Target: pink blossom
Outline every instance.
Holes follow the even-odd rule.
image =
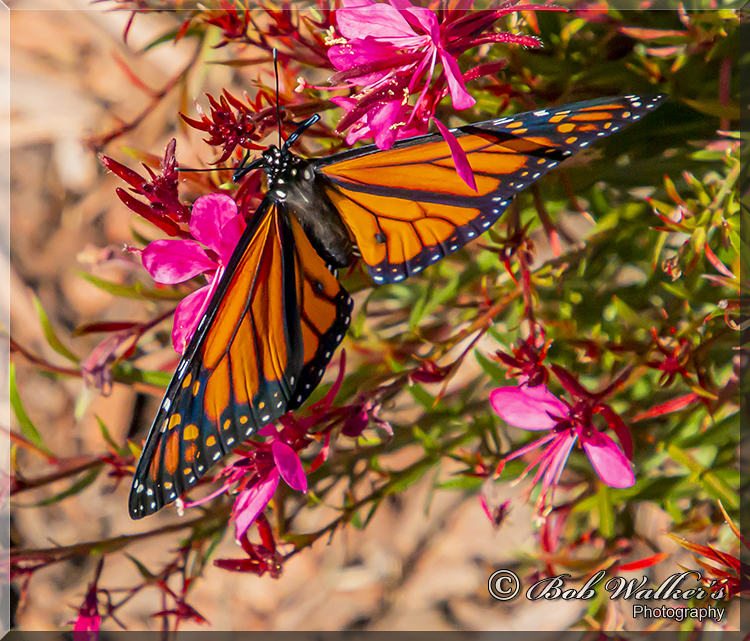
[[[152,242],[142,251],[143,264],[156,282],[169,285],[184,282],[204,273],[209,284],[191,293],[182,300],[176,309],[172,335],[174,349],[180,353],[184,352],[220,280],[245,227],[244,217],[239,213],[235,201],[226,194],[213,194],[199,197],[193,205],[190,221],[191,239],[165,239]]]
[[[294,490],[306,493],[308,486],[307,477],[298,454],[316,440],[324,441],[320,451],[310,466],[310,471],[316,471],[327,459],[330,451],[331,431],[340,424],[342,433],[355,439],[371,422],[393,435],[389,424],[377,418],[378,403],[364,397],[359,398],[354,404],[334,408],[332,404],[344,380],[346,356],[342,351],[337,379],[322,399],[309,406],[305,417],[295,417],[291,412],[280,417],[277,425],[267,425],[256,433],[269,439],[265,442],[248,441],[242,450],[234,450],[240,457],[219,473],[214,480],[222,481],[222,485],[208,495],[187,504],[178,499],[178,510],[201,505],[230,490],[237,493],[232,512],[236,527],[236,538],[252,558],[246,562],[231,560],[219,565],[225,569],[238,570],[263,567],[267,570],[276,563],[270,557],[256,557],[260,553],[247,539],[247,531],[254,522],[262,525],[262,515],[282,479]],[[314,426],[317,430],[314,436],[309,433]],[[273,547],[270,543],[265,546],[268,552]]]
[[[75,622],[74,627],[74,641],[94,641],[98,639],[100,626],[101,618],[98,614],[92,614],[88,615],[81,612]]]
[[[190,503],[180,503],[179,510],[203,504],[228,491],[233,484],[238,483],[239,493],[235,501],[232,511],[236,527],[236,540],[241,541],[249,528],[258,518],[271,500],[282,478],[292,489],[305,493],[308,487],[306,474],[295,448],[302,450],[311,440],[293,428],[283,427],[280,431],[273,425],[268,425],[256,432],[261,436],[270,437],[270,441],[263,443],[249,442],[252,451],[241,454],[240,458],[220,472],[216,479],[225,479],[224,483],[217,490],[202,498]]]
[[[409,87],[410,93],[426,73],[428,79],[432,77],[439,59],[441,63],[455,109],[465,109],[474,105],[475,101],[467,91],[455,58],[447,49],[441,33],[437,15],[429,9],[414,6],[407,0],[390,0],[390,5],[369,0],[344,0],[342,8],[335,13],[339,31],[347,40],[347,44],[335,45],[329,52],[330,61],[340,70],[360,69],[362,75],[348,77],[350,83],[374,86],[393,76],[394,70],[402,70],[406,65],[412,75]],[[381,66],[385,62],[390,62],[390,68],[367,73],[369,67]]]
[[[73,634],[74,641],[95,641],[98,639],[101,620],[99,613],[98,592],[98,583],[103,567],[104,558],[102,557],[97,565],[93,579],[88,588],[86,596],[78,612],[78,615],[74,623]]]
[[[389,149],[396,140],[426,133],[439,102],[449,94],[454,109],[461,110],[474,106],[475,101],[466,89],[465,81],[494,73],[498,65],[479,65],[462,74],[456,58],[470,48],[493,43],[512,43],[532,47],[541,46],[536,37],[492,32],[493,25],[500,17],[518,9],[530,10],[555,8],[530,5],[515,7],[517,0],[506,2],[493,11],[473,11],[468,8],[441,9],[438,13],[426,8],[413,6],[409,0],[390,0],[386,2],[371,0],[343,0],[342,7],[336,11],[336,22],[341,38],[335,39],[327,55],[338,71],[330,80],[335,89],[357,86],[358,92],[354,96],[333,98],[336,103],[347,111],[336,129],[342,132],[348,129],[347,142],[352,145],[358,139],[373,137],[378,148]],[[473,175],[465,154],[448,128],[436,121],[439,131],[449,144],[457,171],[467,184],[475,189]],[[413,104],[409,103],[412,96],[417,96]]]
[[[490,395],[490,401],[494,410],[504,421],[513,426],[529,430],[549,430],[550,433],[506,457],[503,463],[523,455],[545,444],[545,450],[524,470],[524,475],[538,465],[534,483],[542,480],[541,503],[551,496],[559,480],[568,457],[575,444],[579,442],[602,481],[611,487],[624,488],[632,486],[635,480],[630,461],[614,440],[597,429],[592,423],[592,418],[595,413],[609,414],[603,406],[590,404],[586,398],[572,406],[559,399],[543,385],[531,387],[524,379],[518,387],[505,387],[494,390]]]
[[[272,465],[266,467],[260,480],[244,489],[236,499],[233,509],[236,528],[236,539],[240,540],[242,536],[266,507],[272,498],[281,477],[291,488],[303,493],[307,491],[307,478],[298,455],[294,449],[284,442],[274,426],[270,425],[259,430],[258,434],[265,436],[271,436]]]

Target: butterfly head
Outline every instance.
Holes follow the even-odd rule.
[[[282,151],[274,145],[272,145],[265,150],[262,155],[264,161],[263,170],[270,176],[274,171],[278,171],[281,167],[284,161]]]

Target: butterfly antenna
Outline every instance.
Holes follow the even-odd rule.
[[[277,121],[279,143],[279,147],[283,146],[282,134],[280,110],[279,87],[278,58],[277,48],[273,48],[273,55],[275,78],[276,101]]]
[[[209,172],[220,171],[228,169],[227,167],[201,168],[202,169],[190,168],[186,168],[178,167],[176,171],[180,173],[195,172]]]

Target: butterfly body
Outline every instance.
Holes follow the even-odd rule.
[[[318,383],[348,328],[353,302],[335,277],[335,268],[350,265],[357,251],[376,284],[395,283],[417,273],[475,239],[495,223],[517,194],[577,151],[635,121],[658,106],[663,97],[632,95],[584,102],[497,119],[452,130],[472,166],[477,190],[471,189],[457,172],[448,143],[438,134],[401,141],[385,152],[371,146],[317,159],[303,159],[288,150],[291,144],[316,117],[305,122],[281,149],[271,146],[259,159],[234,171],[237,180],[253,169],[262,169],[268,177],[268,193],[248,225],[167,389],[136,468],[129,504],[132,519],[149,515],[179,497],[228,452],[263,427],[304,403]]]
[[[314,165],[309,161],[298,156],[285,148],[272,146],[262,153],[265,163],[262,168],[268,177],[268,199],[284,207],[287,212],[297,218],[318,254],[337,267],[346,267],[354,260],[352,239],[338,212],[331,202],[322,186],[326,179],[317,172]]]

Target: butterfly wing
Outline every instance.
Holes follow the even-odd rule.
[[[318,383],[335,349],[342,340],[349,323],[352,301],[328,266],[314,250],[299,223],[278,204],[266,199],[242,236],[216,292],[187,349],[168,388],[137,465],[129,503],[131,517],[137,519],[159,510],[185,492],[220,458],[260,428],[301,405]]]
[[[398,282],[455,251],[495,223],[516,193],[527,187],[576,151],[637,121],[661,102],[663,96],[643,95],[600,99],[526,113],[451,130],[467,155],[475,176],[477,191],[472,190],[457,173],[448,145],[440,135],[429,135],[397,142],[390,150],[380,151],[374,146],[349,151],[316,161],[316,170],[325,177],[326,191],[357,244],[370,273],[376,283]]]

